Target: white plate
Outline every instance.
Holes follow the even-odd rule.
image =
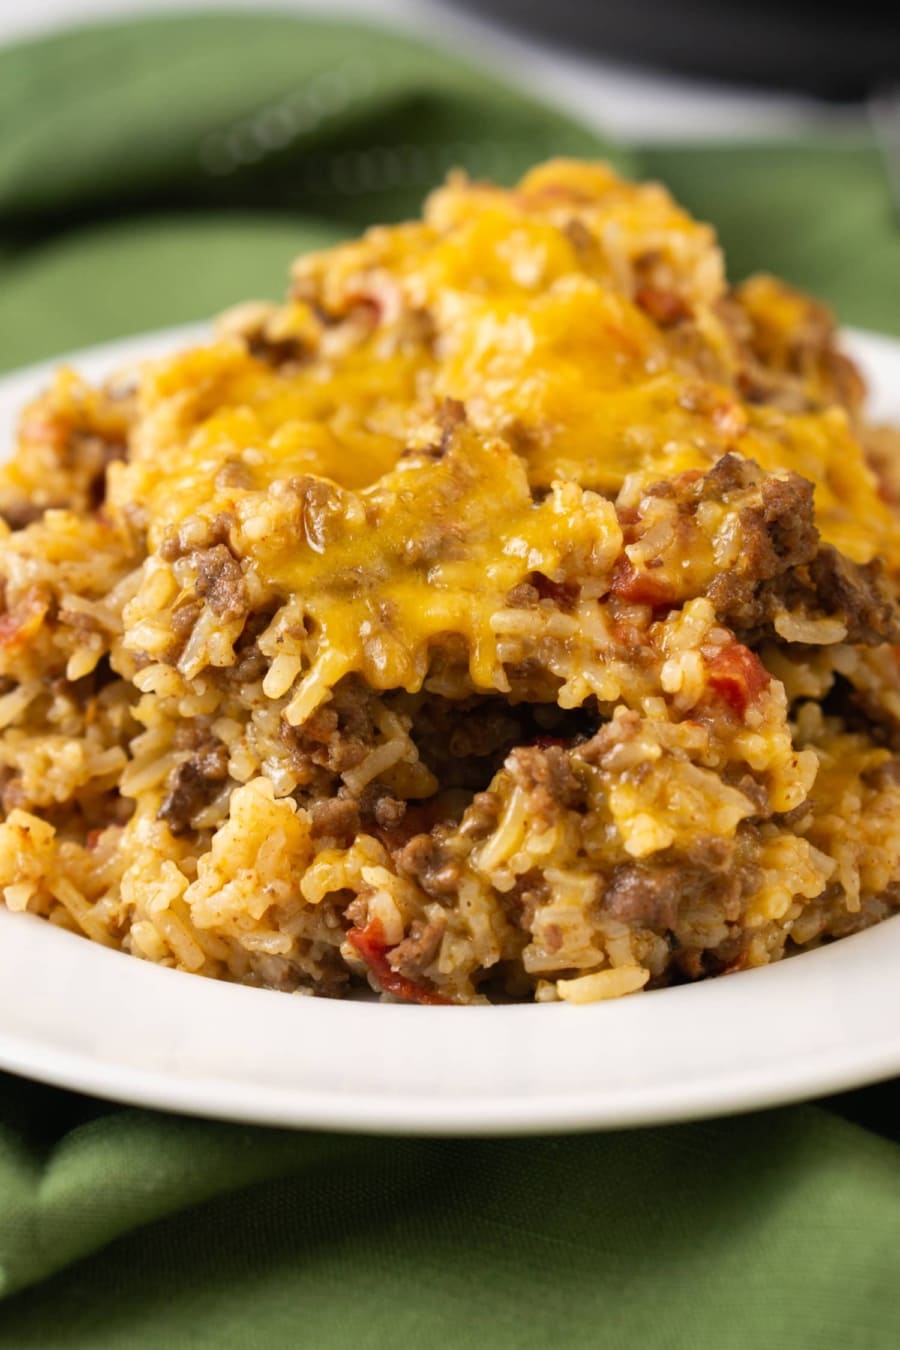
[[[116,1100],[199,1114],[263,1123],[360,1131],[462,1134],[603,1128],[663,1122],[762,1107],[859,1085],[900,1072],[900,917],[826,948],[753,972],[595,1005],[525,1005],[467,1008],[426,1007],[302,998],[204,980],[105,950],[37,919],[0,910],[0,1068]],[[900,342],[854,333],[849,342],[872,383],[874,413],[900,420]],[[95,349],[73,359],[94,377],[125,360],[163,350],[199,331],[179,330]],[[0,444],[8,441],[15,412],[51,369],[45,365],[0,381]]]

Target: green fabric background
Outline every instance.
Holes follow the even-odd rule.
[[[120,1347],[428,1347],[432,1350],[696,1346],[719,1350],[886,1350],[900,1343],[900,1146],[895,1084],[824,1103],[727,1121],[611,1135],[492,1141],[378,1140],[254,1129],[118,1108],[0,1074],[0,1347]],[[900,333],[900,234],[878,156],[869,144],[620,148],[457,62],[392,33],[254,12],[158,19],[83,29],[0,51],[0,369],[112,337],[202,317],[242,297],[279,295],[292,254],[417,210],[424,191],[455,163],[507,181],[548,153],[606,154],[628,173],[661,176],[690,207],[718,225],[735,277],[764,266],[828,296],[845,321]]]

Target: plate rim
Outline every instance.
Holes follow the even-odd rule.
[[[447,1137],[503,1136],[619,1130],[733,1115],[795,1103],[881,1081],[900,1072],[900,989],[894,980],[880,1012],[895,1034],[836,1050],[827,1044],[800,1062],[783,1056],[749,1067],[740,1060],[748,1045],[736,1037],[737,1068],[730,1074],[700,1077],[674,1091],[651,1080],[643,1090],[621,1086],[605,1096],[603,1087],[540,1096],[500,1091],[492,1095],[432,1098],[417,1089],[401,1093],[323,1091],[288,1080],[279,1090],[266,1085],[263,1097],[251,1098],[246,1079],[215,1073],[203,1077],[192,1058],[192,1073],[148,1068],[10,1033],[0,1019],[0,1070],[116,1103],[238,1123],[359,1134]],[[602,1032],[601,1018],[628,1022],[628,1010],[665,1001],[671,1021],[675,1002],[710,1003],[710,991],[728,989],[732,1002],[762,1004],[764,997],[785,996],[796,967],[802,963],[807,982],[823,988],[829,981],[810,978],[814,964],[844,964],[845,955],[890,933],[894,960],[900,959],[900,914],[835,943],[775,964],[720,979],[642,993],[640,997],[578,1007],[562,1003],[442,1008],[327,1000],[229,984],[145,962],[53,926],[34,916],[13,914],[0,907],[0,985],[6,985],[11,964],[22,954],[9,951],[4,926],[31,930],[46,953],[49,933],[71,953],[82,952],[82,964],[116,964],[125,983],[166,983],[184,996],[177,1003],[201,1001],[216,989],[230,1001],[251,999],[259,1010],[287,1004],[318,1019],[325,1009],[341,1011],[353,1023],[376,1007],[395,1021],[385,1047],[387,1056],[413,1032],[431,1032],[434,1022],[479,1024],[500,1014],[547,1029],[559,1030],[570,1019],[581,1034]],[[871,1013],[883,990],[868,1001],[861,1022],[871,1029]],[[680,1007],[677,1021],[698,1024],[702,1019]],[[119,981],[113,981],[110,1002],[117,1005]],[[808,1009],[814,1020],[822,1010],[814,999]]]

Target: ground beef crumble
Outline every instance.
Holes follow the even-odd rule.
[[[167,792],[158,813],[158,818],[166,823],[174,835],[186,833],[191,827],[191,822],[198,812],[209,803],[218,788],[228,777],[228,751],[223,742],[215,737],[211,738],[172,771],[167,784]]]
[[[412,924],[410,934],[388,953],[387,959],[392,969],[407,978],[414,981],[420,979],[427,966],[431,964],[438,952],[447,924],[447,916],[442,913],[424,923],[417,920]]]
[[[317,709],[301,728],[294,728],[282,721],[281,736],[289,748],[293,768],[303,784],[313,781],[316,769],[339,775],[358,766],[373,747],[377,734],[374,716],[378,696],[356,675],[348,675],[337,685],[330,701]]]
[[[757,465],[726,454],[700,482],[699,491],[703,500],[758,488],[758,499],[741,507],[739,515],[742,535],[741,564],[718,574],[706,591],[720,621],[732,627],[743,643],[754,643],[771,630],[775,617],[787,611],[805,618],[832,617],[845,621],[849,642],[869,644],[900,641],[900,612],[879,560],[860,565],[843,556],[832,546],[821,542],[814,520],[813,485],[798,475],[763,476]]]
[[[215,615],[225,620],[232,620],[243,615],[248,607],[248,595],[241,565],[226,546],[220,543],[196,554],[197,579],[196,586],[197,595],[206,600]]]
[[[335,797],[313,802],[310,808],[312,838],[319,839],[326,837],[339,840],[348,845],[360,830],[360,814],[358,804],[350,798]]]
[[[432,833],[422,833],[411,837],[395,855],[398,871],[416,881],[427,894],[439,899],[454,895],[460,880],[460,868],[449,856],[443,842]]]
[[[831,546],[823,546],[809,566],[809,577],[817,602],[845,619],[848,631],[847,640],[855,643],[875,645],[885,642],[900,643],[900,615],[895,597],[890,589],[880,558],[864,565],[853,563]]]
[[[739,918],[743,888],[738,872],[732,868],[733,847],[730,842],[717,836],[697,841],[688,857],[661,861],[623,863],[615,867],[600,896],[600,910],[630,925],[658,932],[677,930],[680,905],[714,889],[726,920],[735,922]]]
[[[534,745],[517,747],[507,758],[505,767],[515,784],[527,793],[529,814],[539,832],[548,829],[554,822],[560,810],[576,809],[584,803],[584,788],[571,763],[567,752],[562,746],[552,745],[545,747]]]

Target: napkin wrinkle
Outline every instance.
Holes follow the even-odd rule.
[[[812,1107],[703,1125],[566,1139],[564,1149],[547,1140],[359,1140],[361,1155],[330,1170],[284,1174],[157,1219],[54,1276],[41,1290],[59,1317],[58,1347],[124,1345],[153,1347],[170,1343],[222,1347],[258,1344],[326,1347],[429,1343],[453,1350],[481,1342],[496,1350],[541,1350],[557,1339],[567,1347],[710,1344],[720,1350],[888,1347],[897,1324],[890,1305],[900,1193],[894,1146],[864,1148],[849,1168],[855,1131]],[[42,1345],[40,1301],[23,1294],[7,1302],[9,1345]],[[767,1151],[764,1186],[745,1168]],[[85,1300],[84,1291],[105,1287],[119,1297]],[[853,1224],[853,1212],[864,1196],[867,1222]],[[311,1136],[292,1135],[297,1148]],[[818,1166],[807,1165],[814,1144]]]
[[[199,1205],[224,1191],[239,1190],[275,1176],[313,1176],[318,1170],[351,1165],[365,1142],[355,1136],[312,1134],[262,1129],[97,1104],[98,1116],[75,1126],[47,1148],[37,1147],[27,1136],[0,1124],[0,1265],[6,1276],[0,1295],[39,1280],[127,1232],[182,1209]],[[56,1093],[64,1110],[72,1094]],[[4,1137],[11,1141],[4,1152]]]
[[[424,100],[441,136],[470,132],[477,142],[496,135],[521,142],[508,171],[514,177],[534,156],[534,141],[554,139],[573,153],[596,153],[606,142],[562,113],[536,107],[528,97],[411,37],[336,20],[233,13],[141,17],[128,24],[96,24],[76,35],[82,46],[77,82],[64,82],[49,102],[40,71],[73,36],[56,34],[0,51],[0,88],[8,66],[32,66],[33,78],[20,84],[5,113],[0,159],[0,200],[8,225],[20,217],[94,209],[97,202],[130,200],[136,185],[140,189],[133,205],[194,199],[199,174],[204,202],[233,200],[236,192],[254,192],[284,205],[285,164],[354,131],[360,152],[380,147],[380,130],[416,99]],[[283,146],[259,131],[258,119],[274,113],[290,119],[293,133]],[[428,116],[403,124],[402,142],[420,148],[428,135]],[[439,177],[451,163],[446,157],[404,197],[411,210],[430,178]],[[207,164],[210,141],[234,152],[222,172]],[[330,196],[331,209],[346,206],[345,186]],[[120,42],[123,53],[110,62],[109,43]],[[327,98],[320,82],[341,80]]]
[[[224,1124],[124,1108],[105,1113],[97,1102],[98,1114],[64,1133],[50,1150],[28,1152],[21,1139],[18,1158],[27,1164],[28,1180],[19,1185],[18,1218],[10,1210],[0,1225],[0,1253],[7,1245],[7,1289],[35,1282],[134,1229],[272,1178],[295,1177],[316,1192],[327,1176],[329,1203],[351,1202],[370,1174],[394,1175],[394,1188],[405,1185],[411,1172],[446,1172],[450,1155],[456,1203],[463,1203],[467,1186],[484,1195],[508,1194],[536,1151],[557,1180],[552,1201],[545,1195],[539,1212],[527,1208],[481,1219],[493,1231],[520,1234],[564,1252],[590,1242],[597,1227],[620,1238],[636,1222],[635,1238],[651,1218],[654,1197],[664,1194],[674,1219],[662,1227],[669,1265],[678,1266],[680,1243],[671,1240],[687,1230],[697,1202],[692,1177],[702,1175],[705,1190],[717,1196],[717,1207],[683,1250],[691,1261],[705,1247],[712,1256],[723,1241],[777,1213],[783,1200],[794,1207],[798,1183],[817,1188],[824,1178],[807,1160],[821,1160],[827,1180],[834,1152],[848,1153],[863,1178],[869,1169],[896,1168],[899,1149],[860,1127],[812,1108],[652,1130],[585,1137],[564,1147],[554,1139],[464,1142],[365,1140],[355,1136],[323,1135]],[[746,1174],[722,1143],[729,1128],[743,1153],[755,1157],[752,1191],[746,1194]],[[592,1137],[599,1184],[584,1175],[580,1155]],[[27,1249],[31,1241],[31,1261],[17,1267],[14,1254]],[[642,1238],[645,1250],[660,1230],[658,1222]],[[616,1262],[616,1247],[604,1253],[607,1262]],[[894,1190],[900,1206],[900,1173]],[[576,1193],[582,1204],[570,1213]]]

